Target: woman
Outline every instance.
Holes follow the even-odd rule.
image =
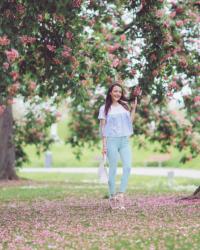
[[[131,103],[131,111],[127,103],[127,99],[124,95],[124,90],[120,84],[114,83],[116,84],[111,85],[108,91],[106,98],[105,104],[100,107],[98,119],[100,119],[100,124],[103,146],[103,154],[107,154],[107,157],[109,165],[109,179],[108,183],[109,187],[109,201],[111,209],[120,208],[125,210],[124,201],[124,194],[126,190],[131,169],[131,149],[129,143],[129,138],[133,133],[133,128],[132,124],[134,117],[137,104],[137,99],[136,97],[134,103]],[[118,193],[116,193],[115,185],[115,181],[118,159],[118,154],[119,152],[123,165],[123,174],[122,174],[120,187]]]

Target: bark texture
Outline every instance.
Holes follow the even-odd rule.
[[[185,197],[180,198],[179,200],[187,200],[200,199],[200,185],[194,192],[193,194]]]
[[[15,169],[15,148],[13,140],[13,121],[12,110],[11,106],[8,106],[4,112],[0,117],[0,180],[9,180],[18,179]]]
[[[200,199],[200,185],[195,191],[192,196],[194,196],[196,198]]]

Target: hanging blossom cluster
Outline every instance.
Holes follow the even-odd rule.
[[[10,40],[8,39],[6,35],[5,35],[1,37],[0,38],[0,46],[6,46],[10,44]]]
[[[36,40],[36,38],[31,36],[24,35],[24,36],[19,37],[20,40],[22,44],[26,45],[29,44],[33,44]]]

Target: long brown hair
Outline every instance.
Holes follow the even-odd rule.
[[[122,92],[122,94],[120,100],[118,101],[125,109],[129,111],[128,100],[125,96],[124,90],[122,86],[120,84],[116,83],[115,83],[111,85],[108,90],[105,102],[105,115],[107,116],[109,110],[112,104],[112,99],[110,94],[115,86],[117,86],[121,88]]]

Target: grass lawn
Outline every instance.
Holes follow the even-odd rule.
[[[88,148],[87,145],[82,149],[83,154],[80,160],[76,159],[76,158],[73,152],[73,148],[69,145],[62,144],[56,143],[51,146],[52,157],[53,161],[52,166],[55,167],[93,167],[98,166],[99,162],[99,158],[101,157],[101,149],[96,147],[97,148]],[[139,149],[134,145],[134,141],[132,141],[133,163],[135,167],[140,166],[146,166],[146,163],[151,156],[156,154],[160,154],[153,151],[154,146],[149,144],[149,146],[145,149]],[[162,164],[163,166],[172,167],[178,167],[188,169],[200,169],[200,157],[198,157],[189,162],[185,164],[179,162],[181,155],[176,149],[173,149],[172,156],[171,160],[166,161]],[[25,150],[29,156],[30,162],[28,163],[24,163],[23,167],[44,167],[44,161],[45,157],[43,153],[40,157],[36,153],[36,148],[33,146],[27,146]],[[147,166],[158,166],[158,162],[149,162]]]
[[[82,150],[82,156],[80,160],[76,159],[76,158],[73,152],[74,149],[69,145],[64,144],[64,142],[69,132],[67,126],[67,121],[63,120],[58,123],[58,134],[61,139],[63,143],[56,143],[52,145],[50,149],[52,153],[53,163],[53,167],[86,167],[91,167],[98,166],[98,160],[101,155],[101,143],[98,147],[90,148],[86,145]],[[134,166],[145,166],[147,161],[150,166],[157,166],[159,162],[149,162],[151,157],[160,153],[154,151],[154,149],[160,147],[158,143],[151,144],[147,142],[145,148],[139,148],[135,145],[139,138],[135,137],[131,139],[131,141],[133,158],[133,162]],[[200,169],[200,156],[185,164],[179,162],[180,159],[184,152],[180,153],[177,149],[171,147],[171,159],[164,161],[162,166],[187,168]],[[25,150],[29,157],[30,161],[29,163],[24,163],[24,167],[44,167],[44,153],[40,156],[37,155],[35,146],[26,146]]]
[[[37,249],[106,249],[155,250],[172,250],[176,249],[185,250],[199,250],[200,242],[200,223],[199,219],[200,215],[200,201],[178,201],[177,198],[192,193],[196,186],[199,185],[199,181],[190,179],[180,178],[175,179],[175,184],[173,188],[169,188],[165,177],[159,177],[131,176],[126,199],[126,211],[117,210],[113,211],[109,210],[107,195],[107,186],[98,183],[96,175],[88,174],[43,174],[35,173],[33,174],[21,173],[23,180],[16,182],[0,182],[0,249],[24,249],[28,250]],[[119,183],[119,175],[116,182]]]

